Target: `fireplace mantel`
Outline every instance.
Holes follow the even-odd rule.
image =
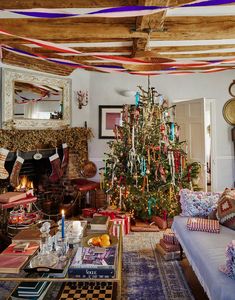
[[[68,147],[72,150],[81,154],[81,159],[84,155],[87,156],[87,144],[88,140],[92,137],[92,133],[91,129],[82,127],[67,127],[63,129],[53,130],[54,129],[37,130],[20,130],[13,128],[9,130],[0,129],[0,147],[8,149],[10,151],[20,151],[24,152],[31,151],[35,151],[39,149],[55,148],[61,146],[62,143],[67,143]]]

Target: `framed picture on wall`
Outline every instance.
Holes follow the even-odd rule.
[[[121,112],[124,106],[120,105],[100,105],[99,108],[99,138],[102,139],[114,139],[114,131],[115,125],[119,125],[120,123]]]

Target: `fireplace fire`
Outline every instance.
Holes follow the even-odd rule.
[[[20,182],[18,186],[17,186],[15,190],[17,191],[26,192],[30,190],[33,190],[33,181],[29,180],[29,178],[28,177],[24,175],[25,176],[20,177]]]

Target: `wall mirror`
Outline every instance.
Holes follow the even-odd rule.
[[[70,124],[71,114],[70,110],[71,94],[71,80],[59,77],[30,72],[18,71],[10,69],[3,69],[2,78],[2,97],[3,101],[2,106],[2,127],[6,129],[13,126],[20,129],[30,129],[59,128]]]

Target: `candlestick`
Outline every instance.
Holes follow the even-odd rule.
[[[61,225],[61,229],[62,239],[66,238],[65,237],[65,214],[63,209],[62,212],[62,216]]]

